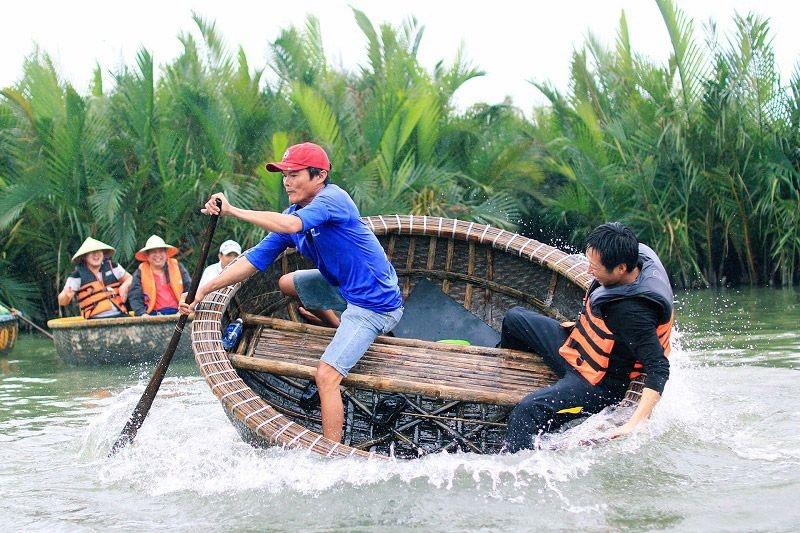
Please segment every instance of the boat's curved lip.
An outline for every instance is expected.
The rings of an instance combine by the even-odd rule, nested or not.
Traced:
[[[588,288],[594,277],[587,272],[588,259],[581,253],[571,254],[552,246],[522,235],[490,225],[442,217],[415,215],[397,215],[381,215],[362,217],[362,219],[376,235],[399,234],[412,234],[454,238],[458,236],[466,242],[473,241],[483,244],[490,244],[494,248],[526,258],[532,262],[536,262],[564,276],[583,288]],[[422,232],[419,231],[419,224],[422,224]]]
[[[19,317],[15,315],[11,314],[3,314],[1,315],[0,316],[0,323],[9,323],[14,322],[19,320]]]
[[[89,319],[85,319],[79,316],[52,319],[47,322],[48,327],[53,329],[85,328],[141,325],[171,323],[177,322],[180,316],[178,313],[173,315],[141,316],[128,316],[107,318]],[[189,315],[188,321],[192,319],[194,315]]]

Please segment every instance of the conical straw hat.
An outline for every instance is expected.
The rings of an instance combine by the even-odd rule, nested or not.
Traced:
[[[90,237],[85,240],[76,253],[72,256],[72,261],[75,265],[79,262],[82,256],[88,253],[101,250],[105,251],[105,257],[110,257],[115,252],[114,248],[98,240],[97,240]]]
[[[147,253],[149,250],[162,248],[166,249],[167,257],[172,257],[178,254],[178,248],[171,245],[166,244],[162,238],[156,235],[151,235],[148,239],[144,247],[135,254],[135,258],[140,261],[147,261]]]

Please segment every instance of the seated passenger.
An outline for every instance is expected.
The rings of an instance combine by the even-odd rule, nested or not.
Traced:
[[[66,307],[76,295],[81,314],[85,318],[107,318],[127,315],[127,310],[124,303],[127,298],[133,277],[120,265],[110,260],[116,249],[89,236],[71,259],[77,267],[69,276],[58,298],[59,305]]]
[[[129,304],[136,315],[168,315],[177,313],[181,293],[187,291],[191,282],[191,278],[187,270],[173,257],[178,254],[178,249],[172,245],[167,245],[161,237],[152,235],[147,241],[144,247],[137,252],[135,258],[141,262],[133,277],[129,295]]]
[[[632,230],[617,221],[597,226],[589,235],[586,242],[587,272],[594,277],[584,299],[584,305],[576,323],[562,324],[556,320],[532,310],[519,307],[510,309],[502,321],[501,347],[528,351],[539,354],[560,378],[555,384],[531,393],[521,400],[509,415],[504,450],[510,453],[537,447],[541,434],[555,431],[568,422],[596,413],[623,400],[632,379],[645,372],[644,388],[637,406],[628,421],[604,434],[605,438],[615,438],[629,433],[646,420],[660,399],[670,372],[668,356],[673,319],[674,299],[669,277],[655,251],[639,242]]]

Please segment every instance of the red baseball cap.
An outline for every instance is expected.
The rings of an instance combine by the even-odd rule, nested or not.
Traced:
[[[284,154],[281,162],[274,162],[266,164],[266,169],[271,172],[291,171],[300,170],[310,167],[312,167],[330,171],[331,165],[328,157],[325,151],[317,144],[308,142],[297,144],[289,147]]]

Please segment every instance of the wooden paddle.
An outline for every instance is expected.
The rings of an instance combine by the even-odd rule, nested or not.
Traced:
[[[24,316],[21,311],[14,315],[23,320],[41,333],[46,336],[51,340],[53,340],[52,334],[51,334],[40,327],[32,321]],[[12,309],[11,307],[4,304],[1,304],[5,307]]]
[[[188,315],[181,315],[176,325],[174,333],[145,390],[123,430],[110,451],[109,457],[133,441],[150,408],[168,368],[181,337]],[[200,257],[197,263],[186,299],[186,303],[191,303],[194,299],[199,283],[219,216],[220,215],[211,215]],[[217,207],[222,208],[221,200],[216,199]]]

